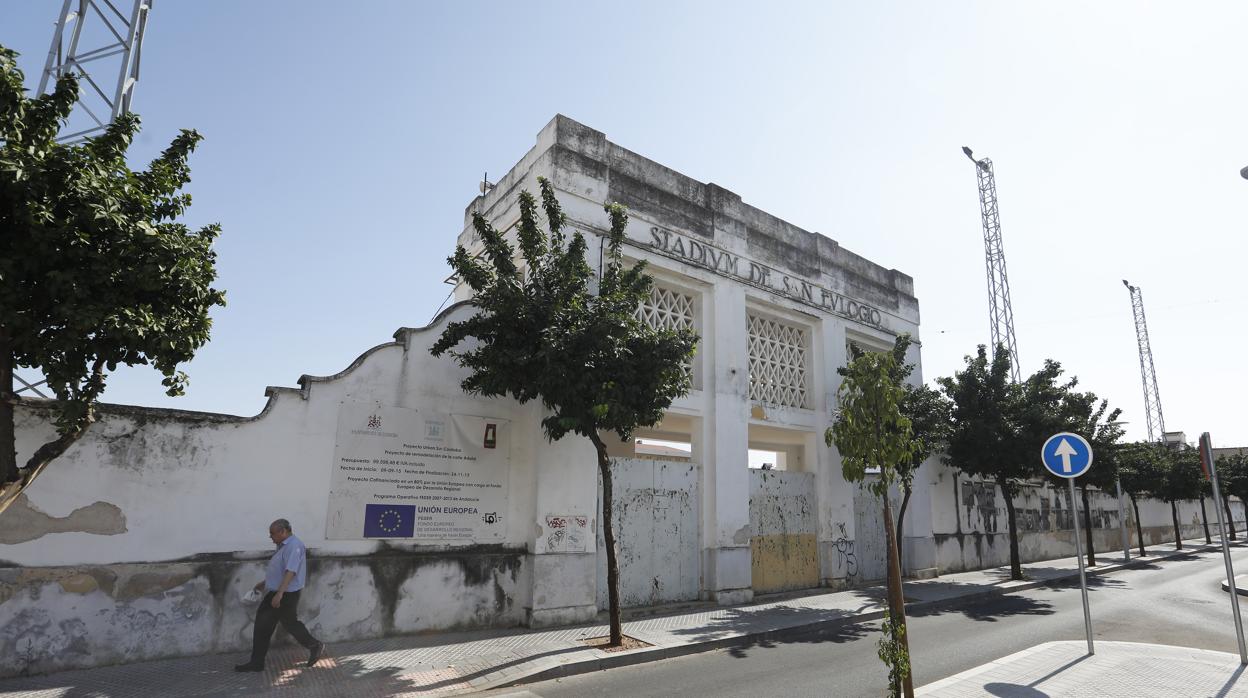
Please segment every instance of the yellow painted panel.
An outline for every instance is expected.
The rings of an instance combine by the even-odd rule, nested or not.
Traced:
[[[782,534],[755,536],[751,538],[752,570],[752,584],[755,594],[817,587],[819,583],[819,564],[817,539],[814,533],[800,534]]]

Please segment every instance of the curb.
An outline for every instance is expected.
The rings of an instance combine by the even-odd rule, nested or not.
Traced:
[[[480,685],[464,691],[446,695],[456,695],[570,677],[608,669],[619,668],[717,650],[743,646],[821,629],[831,629],[857,623],[882,619],[886,614],[886,608],[834,619],[820,620],[713,640],[666,647],[645,648],[571,662],[521,675],[485,681]],[[907,612],[949,606],[1044,587],[1060,586],[1079,576],[1077,568],[1066,574],[1043,580],[1023,581],[1005,588],[994,588],[942,599],[904,604]],[[1194,553],[1220,549],[1220,545],[1201,544],[1187,549],[1149,555],[1145,557],[1133,556],[1131,562],[1102,565],[1086,570],[1087,576],[1099,576],[1124,569],[1141,567],[1155,560],[1162,560]],[[1229,542],[1232,547],[1246,547],[1248,540]],[[1248,596],[1248,588],[1240,592]]]
[[[1242,596],[1248,596],[1248,584],[1245,583],[1246,575],[1240,575],[1236,577],[1236,593]],[[1223,592],[1230,592],[1230,585],[1226,579],[1221,579],[1220,586]]]

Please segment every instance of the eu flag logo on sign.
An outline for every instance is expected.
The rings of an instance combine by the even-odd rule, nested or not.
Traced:
[[[415,505],[367,504],[365,514],[365,522],[363,536],[367,538],[409,538],[414,536]]]

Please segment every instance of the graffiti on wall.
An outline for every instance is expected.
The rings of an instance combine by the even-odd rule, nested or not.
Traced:
[[[977,512],[983,532],[993,533],[997,531],[997,487],[991,483],[987,483],[969,480],[964,480],[962,484],[961,502],[966,511],[967,524],[974,527],[974,516]]]
[[[846,570],[846,579],[853,579],[857,574],[857,562],[854,553],[854,542],[843,537],[834,541],[834,546],[839,558],[838,561],[841,567]]]
[[[1044,532],[1070,530],[1075,526],[1068,492],[1044,484],[1022,484],[1014,499],[1017,527],[1020,532]],[[964,525],[971,531],[983,533],[1003,532],[1006,515],[1004,502],[999,502],[999,489],[992,483],[967,479],[959,481],[958,497],[964,517]],[[1119,517],[1116,501],[1107,493],[1090,491],[1090,518],[1094,529],[1119,527]],[[1082,516],[1082,503],[1078,508]]]

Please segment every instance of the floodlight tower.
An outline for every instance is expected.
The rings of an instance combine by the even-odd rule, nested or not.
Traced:
[[[129,112],[139,74],[142,45],[148,17],[153,0],[134,0],[128,16],[120,11],[113,0],[64,0],[54,33],[51,46],[39,83],[38,94],[43,95],[54,89],[56,80],[64,74],[71,72],[81,76],[80,93],[77,105],[86,115],[82,128],[57,136],[63,143],[99,134],[117,117]]]
[[[1123,283],[1130,293],[1136,332],[1144,399],[1148,441],[1164,441],[1164,421],[1145,316],[1141,290],[1124,279]]]
[[[1006,347],[1011,361],[1011,378],[1014,383],[1020,382],[1020,368],[1013,324],[1013,317],[1005,258],[1003,249],[994,172],[991,160],[987,158],[976,160],[969,147],[962,147],[963,152],[976,165],[984,235],[985,257],[989,298],[990,332],[993,352],[998,345]]]

